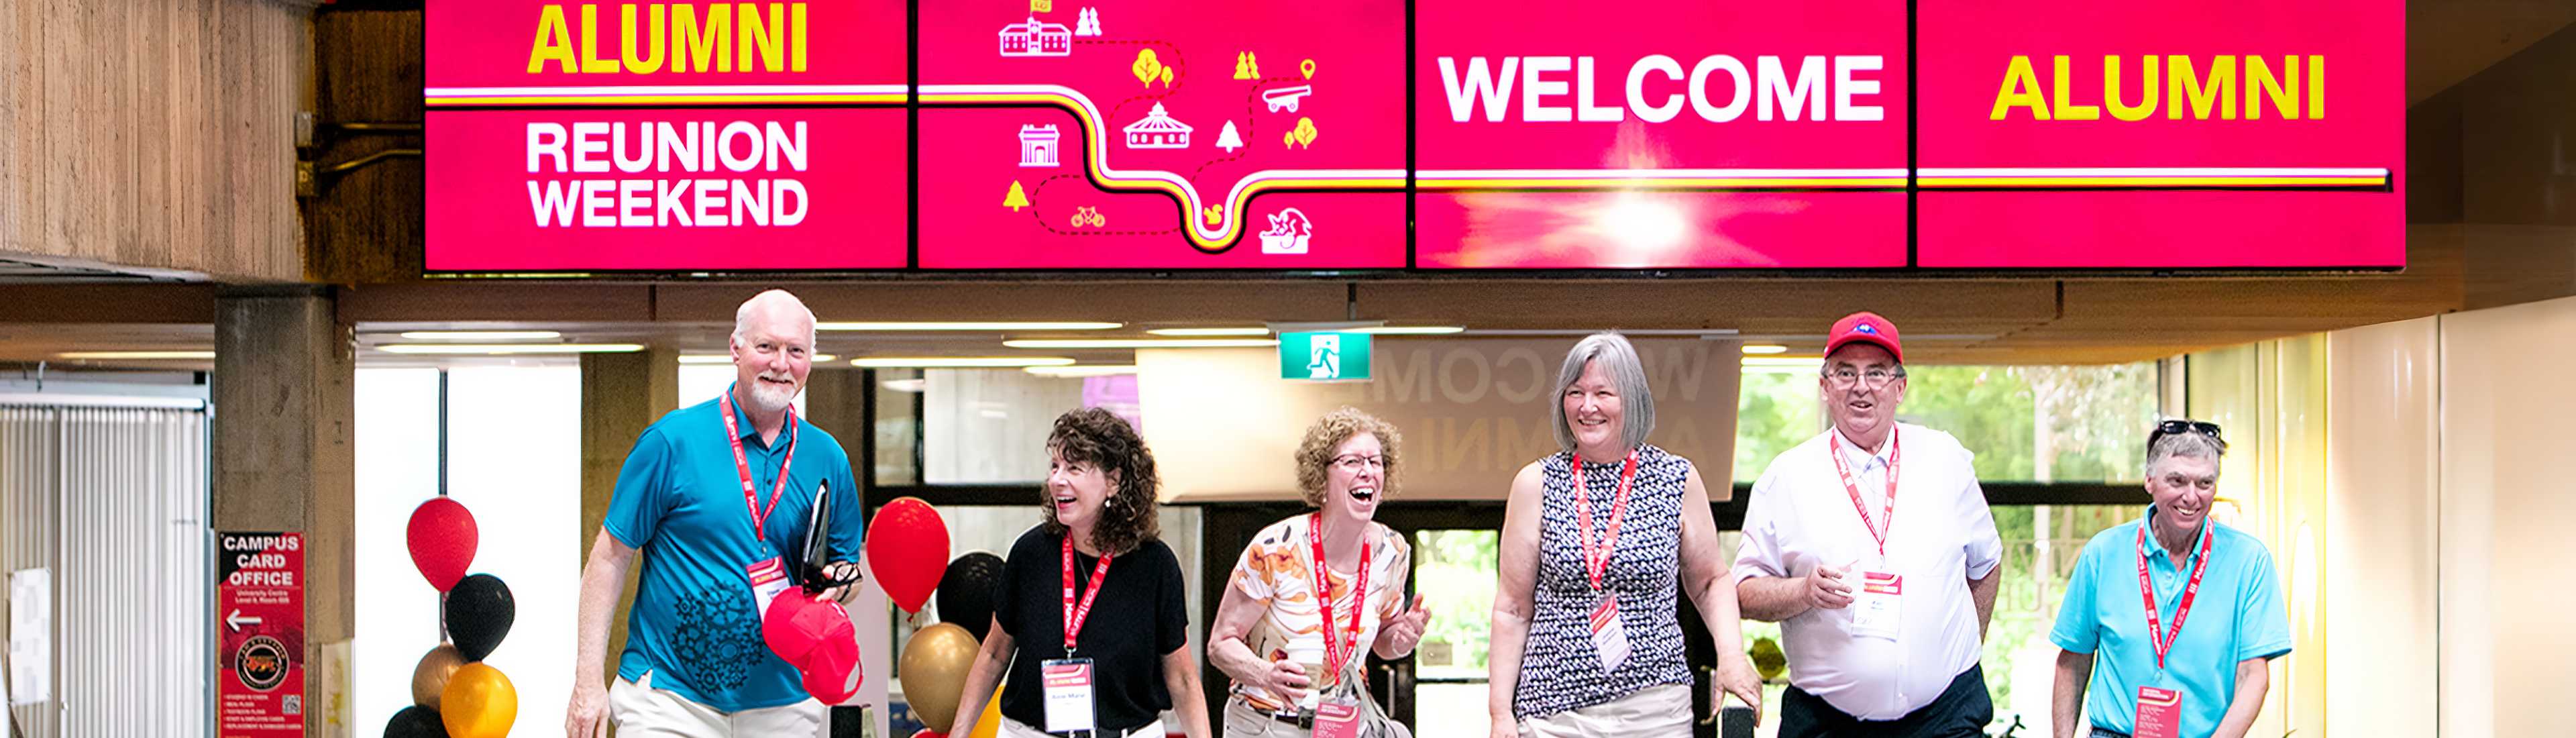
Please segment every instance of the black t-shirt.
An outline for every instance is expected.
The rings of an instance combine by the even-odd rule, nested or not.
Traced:
[[[1159,540],[1147,540],[1132,551],[1114,557],[1105,584],[1078,634],[1077,656],[1095,660],[1095,721],[1104,731],[1126,731],[1147,725],[1172,706],[1160,659],[1188,644],[1188,617],[1183,576],[1173,552]],[[1065,658],[1061,555],[1062,535],[1048,535],[1041,525],[1026,532],[1013,546],[1002,573],[995,609],[996,624],[1014,639],[1014,651],[1000,707],[1004,717],[1044,729],[1044,703],[1039,674],[1042,661]],[[1075,551],[1076,602],[1089,593],[1091,575],[1097,559]]]

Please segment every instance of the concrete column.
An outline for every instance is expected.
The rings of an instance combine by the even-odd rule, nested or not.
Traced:
[[[218,530],[301,531],[305,536],[306,696],[312,706],[305,716],[307,733],[321,735],[349,709],[345,683],[347,648],[354,631],[354,558],[353,331],[337,319],[336,300],[329,286],[229,288],[219,293],[215,335],[217,355],[213,378],[212,481],[213,521]]]
[[[635,441],[650,424],[677,407],[678,354],[669,348],[656,348],[644,352],[619,354],[583,354],[580,361],[582,394],[582,494],[578,541],[585,563],[602,525],[617,477]],[[606,671],[612,675],[623,648],[628,620],[624,615],[632,603],[640,565],[630,570],[610,624]]]
[[[863,457],[866,434],[873,433],[874,423],[868,415],[866,372],[858,368],[816,368],[810,373],[806,395],[806,419],[818,427],[832,434],[852,460],[852,478],[860,481],[863,506],[866,488],[872,485],[868,478],[871,462]]]

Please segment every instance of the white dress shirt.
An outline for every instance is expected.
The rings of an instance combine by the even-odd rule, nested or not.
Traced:
[[[1893,720],[1930,704],[1981,657],[1981,635],[1967,581],[1988,576],[2000,563],[2001,543],[1971,464],[1973,455],[1948,433],[1900,423],[1892,437],[1900,484],[1892,520],[1882,520],[1891,444],[1864,450],[1845,437],[1840,443],[1872,521],[1887,533],[1885,557],[1855,508],[1830,455],[1829,430],[1778,456],[1753,486],[1733,572],[1738,581],[1755,577],[1803,578],[1821,565],[1844,569],[1846,584],[1859,588],[1860,571],[1877,570],[1902,576],[1901,610],[1895,639],[1854,637],[1851,609],[1815,609],[1782,622],[1793,685],[1862,720]]]

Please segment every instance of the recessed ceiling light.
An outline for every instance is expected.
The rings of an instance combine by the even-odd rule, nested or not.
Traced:
[[[823,331],[921,332],[941,331],[992,332],[1037,331],[1102,330],[1124,327],[1122,323],[1078,321],[976,322],[822,322],[815,327]]]
[[[58,358],[70,360],[202,360],[215,358],[215,352],[210,350],[130,350],[126,351],[85,351],[65,352],[57,354]]]
[[[1201,338],[1197,339],[1020,339],[1004,341],[1006,347],[1028,349],[1101,349],[1269,347],[1278,343],[1275,339],[1227,338]]]
[[[882,380],[879,386],[891,391],[920,394],[926,391],[926,378],[907,378]]]
[[[679,363],[686,365],[716,365],[729,364],[733,361],[729,354],[690,354],[678,357]],[[836,360],[838,356],[831,354],[813,354],[809,360],[814,363],[830,362]]]
[[[1443,335],[1460,333],[1466,330],[1463,326],[1375,326],[1352,329],[1351,332],[1367,334],[1386,335]]]
[[[546,330],[437,331],[407,331],[399,334],[401,338],[411,340],[455,340],[478,341],[543,340],[561,338],[561,332]]]
[[[565,343],[561,344],[391,344],[378,346],[376,350],[398,354],[431,355],[493,355],[538,354],[618,353],[640,352],[646,348],[641,344],[623,343],[609,343],[591,344]]]
[[[865,368],[1018,368],[1038,366],[1061,366],[1075,364],[1075,359],[1056,357],[861,357],[849,362],[854,366]]]
[[[1788,350],[1786,346],[1773,344],[1747,344],[1742,346],[1741,353],[1749,355],[1767,355],[1784,353]]]
[[[1824,360],[1820,357],[1748,357],[1741,360],[1743,366],[1756,367],[1817,368],[1822,366]]]
[[[1248,327],[1175,328],[1152,329],[1145,332],[1152,335],[1172,337],[1218,337],[1241,336],[1266,336],[1271,333],[1267,327]]]
[[[1138,374],[1139,368],[1134,365],[1075,365],[1071,366],[1039,366],[1029,367],[1023,370],[1034,375],[1058,378],[1070,378]]]

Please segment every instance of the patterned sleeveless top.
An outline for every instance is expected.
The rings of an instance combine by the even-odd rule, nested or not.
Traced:
[[[1637,449],[1638,465],[1614,553],[1602,586],[1616,593],[1630,654],[1617,670],[1605,673],[1591,640],[1587,619],[1599,600],[1584,567],[1579,520],[1570,487],[1572,454],[1562,453],[1544,459],[1540,547],[1533,593],[1533,614],[1525,644],[1514,705],[1516,717],[1538,717],[1609,702],[1645,688],[1665,684],[1692,684],[1693,678],[1684,660],[1684,640],[1677,614],[1681,514],[1691,462],[1648,444]],[[1584,464],[1584,491],[1593,512],[1595,541],[1604,532],[1624,463]]]

